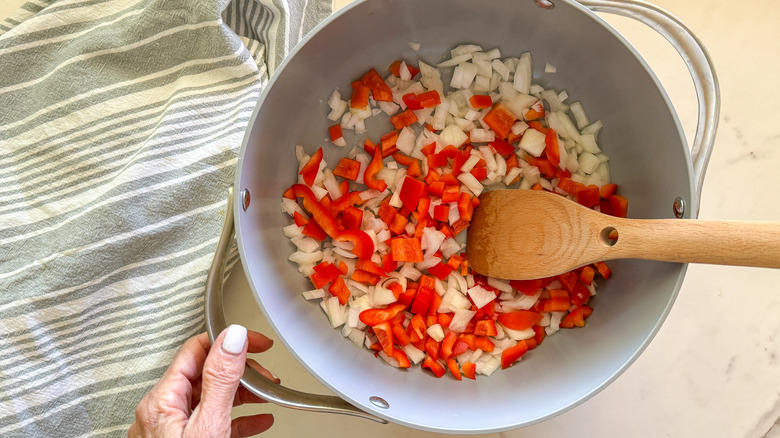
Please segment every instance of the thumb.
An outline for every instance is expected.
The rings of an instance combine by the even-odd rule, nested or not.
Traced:
[[[201,401],[192,415],[191,420],[199,436],[230,436],[231,426],[231,411],[234,401],[235,395],[245,368],[248,343],[247,338],[247,329],[239,325],[231,325],[218,336],[211,348],[205,361],[202,376]]]

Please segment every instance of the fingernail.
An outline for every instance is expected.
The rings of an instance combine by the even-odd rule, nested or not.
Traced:
[[[226,334],[223,340],[222,347],[223,351],[230,354],[238,354],[242,352],[247,339],[247,329],[241,325],[233,324],[228,327]]]

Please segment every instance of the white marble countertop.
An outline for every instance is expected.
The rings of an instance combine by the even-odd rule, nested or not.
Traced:
[[[780,271],[760,269],[691,265],[676,303],[660,332],[639,359],[610,386],[583,404],[551,420],[522,429],[480,437],[598,436],[603,437],[780,437]],[[653,0],[682,19],[706,45],[714,61],[719,76],[722,99],[720,126],[704,186],[700,214],[701,219],[780,220],[780,204],[775,204],[780,186],[780,129],[778,103],[780,99],[780,53],[775,47],[780,41],[780,8],[770,0],[746,0],[739,2],[723,0]],[[235,408],[236,415],[270,410],[276,417],[276,425],[263,436],[274,437],[417,438],[443,436],[391,424],[381,425],[355,418],[294,411],[273,406]],[[625,18],[605,17],[635,45],[662,81],[676,108],[689,139],[696,126],[695,92],[683,63],[659,35]],[[272,335],[248,289],[240,266],[229,279],[226,295],[228,320]],[[263,355],[261,361],[293,388],[327,394],[328,390],[304,370],[278,342],[272,352]],[[0,4],[0,18],[7,15],[24,0],[3,0]],[[336,0],[337,7],[350,0]]]
[[[691,265],[670,316],[648,348],[621,377],[589,401],[551,420],[518,430],[479,436],[520,438],[546,436],[653,437],[780,437],[780,271],[762,269]],[[780,53],[774,47],[780,40],[780,10],[774,2],[757,0],[736,2],[724,0],[653,1],[682,19],[707,46],[719,75],[722,103],[719,131],[703,190],[700,214],[701,219],[780,220],[780,204],[776,204],[780,182],[780,129],[778,103],[780,99]],[[626,18],[605,17],[634,44],[656,73],[672,99],[689,139],[693,137],[696,124],[695,92],[686,68],[672,47],[653,31]],[[267,436],[281,437],[306,436],[350,438],[431,437],[443,435],[392,425],[380,425],[356,418],[300,412],[270,406],[277,420]],[[292,387],[322,393],[330,392],[304,371],[291,355],[280,348],[260,360]],[[265,332],[270,331],[253,303],[241,271],[235,271],[228,290],[229,316]],[[350,0],[336,0],[338,6]]]

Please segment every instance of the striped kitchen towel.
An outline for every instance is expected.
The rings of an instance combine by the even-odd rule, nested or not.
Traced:
[[[280,61],[303,36],[332,11],[330,0],[31,0],[11,18],[0,23],[0,377],[0,437],[123,436],[134,417],[134,407],[161,374],[185,339],[204,330],[203,295],[205,280],[223,220],[227,189],[232,182],[241,140],[259,93]]]

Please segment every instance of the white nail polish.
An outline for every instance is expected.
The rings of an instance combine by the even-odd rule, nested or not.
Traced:
[[[240,325],[235,324],[229,326],[222,343],[222,350],[230,354],[238,354],[242,352],[247,339],[247,329]]]

